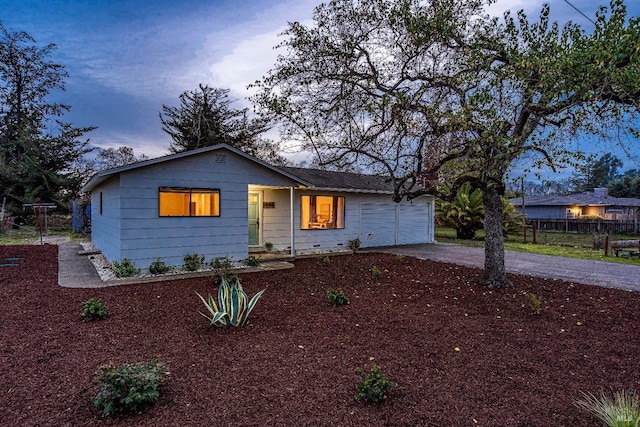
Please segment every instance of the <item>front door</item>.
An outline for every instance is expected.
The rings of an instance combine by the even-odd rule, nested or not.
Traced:
[[[248,242],[250,246],[256,246],[260,245],[260,193],[249,193],[248,207],[249,233],[249,237]]]

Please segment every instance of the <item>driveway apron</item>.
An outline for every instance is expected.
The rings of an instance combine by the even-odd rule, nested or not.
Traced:
[[[510,251],[505,251],[505,269],[511,273],[563,280],[578,283],[623,289],[630,291],[640,291],[640,265],[621,264],[603,261],[596,261],[562,257]],[[484,268],[484,248],[468,247],[446,243],[427,244],[399,246],[389,248],[377,248],[376,251],[387,252],[424,259],[452,263],[469,267]]]

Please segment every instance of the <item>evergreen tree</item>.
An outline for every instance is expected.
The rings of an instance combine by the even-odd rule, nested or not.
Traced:
[[[589,156],[584,164],[577,167],[571,179],[571,187],[573,192],[577,193],[582,192],[591,191],[595,188],[601,187],[605,187],[618,176],[618,169],[623,166],[622,162],[617,156],[607,153],[598,158],[594,155]]]
[[[88,141],[79,139],[92,127],[77,128],[58,119],[71,107],[58,103],[51,103],[47,99],[53,90],[64,90],[64,80],[68,75],[64,67],[49,60],[56,45],[50,44],[40,48],[34,39],[26,33],[10,31],[0,23],[0,196],[6,197],[8,210],[15,212],[22,210],[22,204],[36,202],[53,202],[64,207],[79,187],[80,181],[70,170],[73,163],[89,152]]]
[[[622,175],[611,181],[607,187],[610,196],[622,198],[640,198],[640,170],[636,169],[632,169],[627,171]]]
[[[162,128],[173,140],[170,146],[170,151],[174,153],[216,145],[221,143],[225,143],[257,157],[275,164],[283,164],[287,161],[278,154],[278,145],[259,136],[269,129],[268,121],[258,117],[248,118],[248,108],[238,109],[233,108],[232,103],[228,96],[229,89],[215,88],[200,84],[197,90],[183,92],[179,98],[181,104],[177,107],[163,105],[160,117]]]

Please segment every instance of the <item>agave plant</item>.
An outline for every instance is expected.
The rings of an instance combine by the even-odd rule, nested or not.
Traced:
[[[240,280],[237,276],[222,276],[218,290],[218,304],[210,294],[206,299],[198,293],[196,293],[206,307],[209,314],[198,312],[210,321],[211,325],[220,326],[230,326],[241,327],[245,325],[250,313],[265,290],[260,291],[249,300],[241,285]]]

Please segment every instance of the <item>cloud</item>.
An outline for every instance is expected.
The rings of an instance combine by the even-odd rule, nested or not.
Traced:
[[[275,64],[277,53],[274,47],[283,40],[279,35],[287,28],[287,22],[294,21],[307,22],[317,2],[316,0],[277,3],[268,8],[261,10],[250,19],[219,31],[207,34],[205,43],[197,52],[191,62],[182,69],[181,91],[195,89],[199,83],[230,89],[231,95],[247,106],[245,99],[249,94],[247,86],[259,79]]]
[[[98,32],[88,35],[93,38],[91,50],[82,52],[76,62],[81,63],[80,73],[94,82],[122,93],[140,97],[176,97],[182,92],[196,88],[199,83],[231,88],[235,95],[244,96],[246,86],[260,77],[276,60],[271,48],[277,43],[277,34],[284,29],[287,20],[297,20],[309,16],[317,1],[306,0],[297,2],[289,1],[278,3],[259,3],[245,12],[230,16],[230,11],[222,12],[218,3],[202,8],[196,12],[184,13],[169,17],[166,12],[160,20],[151,19],[143,25],[119,25],[107,32]],[[73,43],[77,46],[83,41],[79,39]]]
[[[238,97],[246,97],[249,93],[247,86],[263,76],[276,63],[277,51],[273,48],[280,40],[277,35],[282,29],[254,36],[236,45],[233,50],[219,61],[211,65],[208,71],[216,85],[230,89],[232,94]]]

